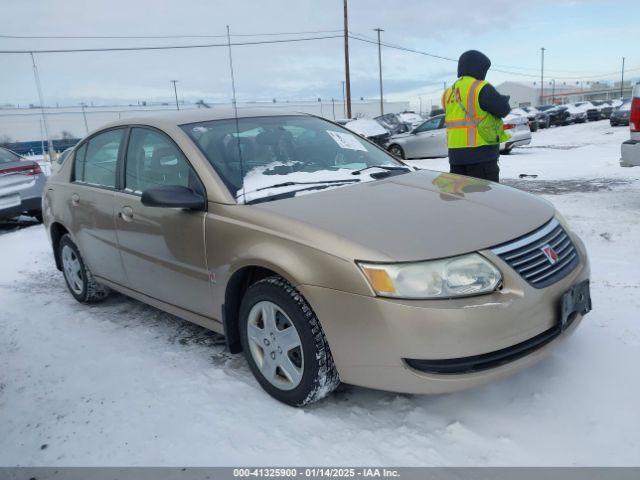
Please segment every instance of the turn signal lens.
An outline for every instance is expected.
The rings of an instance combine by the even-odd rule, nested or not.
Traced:
[[[395,288],[393,282],[386,271],[382,269],[378,269],[374,267],[366,266],[363,269],[366,275],[375,291],[383,293],[395,293]]]

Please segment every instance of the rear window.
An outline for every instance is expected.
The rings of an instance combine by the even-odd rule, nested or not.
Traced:
[[[9,150],[0,147],[0,163],[5,163],[22,160],[21,159],[21,157],[14,153]]]

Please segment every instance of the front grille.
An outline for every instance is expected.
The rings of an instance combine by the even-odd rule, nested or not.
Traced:
[[[519,273],[529,284],[536,288],[544,288],[564,278],[575,269],[579,262],[579,254],[569,236],[557,220],[553,220],[534,232],[511,242],[497,246],[491,250]],[[547,246],[551,247],[557,256],[557,261],[552,262],[543,250]]]

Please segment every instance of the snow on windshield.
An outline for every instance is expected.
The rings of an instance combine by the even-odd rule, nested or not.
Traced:
[[[243,198],[245,203],[261,198],[291,192],[298,191],[294,196],[314,193],[320,190],[350,185],[356,183],[361,183],[375,180],[368,174],[382,169],[372,169],[358,176],[352,175],[353,169],[347,168],[339,168],[335,170],[319,170],[311,172],[295,171],[298,162],[274,162],[264,166],[255,167],[245,174],[244,181],[244,188],[240,188],[236,193],[236,198]],[[290,182],[295,184],[279,187],[273,186],[286,182]],[[345,183],[334,182],[344,179]],[[311,187],[319,187],[316,189],[305,190]]]

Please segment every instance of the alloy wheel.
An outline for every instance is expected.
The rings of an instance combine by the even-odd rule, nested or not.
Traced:
[[[304,369],[304,360],[301,341],[298,331],[291,320],[279,306],[272,302],[264,300],[257,303],[250,310],[247,322],[247,334],[251,356],[264,378],[277,388],[283,390],[291,390],[297,387],[301,382]]]
[[[83,290],[83,275],[81,263],[75,251],[66,244],[62,249],[62,262],[64,275],[72,291],[78,295],[82,294]]]

